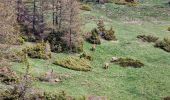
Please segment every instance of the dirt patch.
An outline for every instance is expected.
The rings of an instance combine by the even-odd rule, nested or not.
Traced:
[[[37,77],[39,81],[45,82],[56,83],[61,82],[62,81],[62,77],[58,74],[54,73],[52,69],[51,71],[46,72],[45,74],[40,76],[41,77]]]

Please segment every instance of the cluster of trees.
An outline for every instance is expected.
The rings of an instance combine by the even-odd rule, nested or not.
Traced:
[[[61,45],[62,47],[60,48],[69,48],[70,51],[74,51],[72,50],[75,43],[73,43],[80,35],[79,36],[80,31],[80,27],[79,8],[79,4],[77,0],[18,0],[17,3],[17,10],[18,14],[17,19],[19,23],[22,27],[22,32],[28,36],[34,36],[34,39],[29,39],[34,41],[39,40],[49,40],[50,43],[52,47],[56,47],[56,45]],[[64,42],[64,47],[63,46],[63,44],[59,44],[59,42],[62,43]],[[53,36],[48,36],[51,35]],[[57,41],[56,39],[57,37]]]
[[[9,63],[8,59],[12,54],[12,53],[9,48],[14,44],[16,44],[21,37],[28,41],[29,41],[30,36],[36,37],[34,38],[35,42],[38,42],[42,40],[45,41],[49,41],[51,45],[54,49],[53,50],[54,52],[59,45],[61,46],[61,51],[66,50],[72,52],[77,52],[82,51],[83,45],[82,47],[83,43],[81,40],[80,29],[79,6],[79,2],[76,0],[0,0],[0,66],[4,67],[5,66],[9,66],[8,63]],[[3,64],[8,64],[6,65]]]
[[[51,34],[57,37],[51,37],[54,38],[59,38],[61,39],[60,43],[62,44],[64,41],[67,48],[66,50],[68,50],[72,52],[76,50],[73,50],[79,40],[80,34],[80,29],[79,8],[79,3],[75,0],[0,0],[0,65],[1,69],[4,68],[8,67],[8,65],[4,65],[4,60],[6,60],[9,58],[6,58],[11,51],[8,51],[11,46],[17,42],[20,37],[20,36],[24,36],[28,37],[33,36],[35,37],[35,42],[39,42],[36,40],[49,40],[49,38]],[[24,82],[22,82],[22,78],[16,90],[14,87],[14,92],[9,92],[9,95],[7,95],[7,98],[11,98],[9,96],[16,98],[23,99],[25,98],[27,90],[28,76],[30,76],[26,74],[28,74],[29,62],[26,62],[28,66],[27,65],[26,73],[24,77]],[[55,42],[54,44],[57,44],[58,40],[52,39],[54,41],[50,41],[51,45]],[[8,60],[5,64],[9,64]],[[63,34],[61,35],[57,34],[59,33]],[[24,57],[27,57],[26,53]],[[0,95],[0,99],[1,97],[3,95]],[[16,94],[14,93],[17,92]]]

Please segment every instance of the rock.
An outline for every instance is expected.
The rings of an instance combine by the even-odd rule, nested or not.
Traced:
[[[52,83],[57,83],[62,81],[58,78],[54,78],[56,79],[49,79],[49,82]]]
[[[118,60],[118,58],[116,57],[112,57],[111,62],[114,62]]]
[[[54,79],[55,82],[59,82],[62,81],[58,78]]]

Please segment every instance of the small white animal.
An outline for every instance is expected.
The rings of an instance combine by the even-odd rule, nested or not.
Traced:
[[[108,69],[109,65],[109,63],[105,63],[104,69]]]

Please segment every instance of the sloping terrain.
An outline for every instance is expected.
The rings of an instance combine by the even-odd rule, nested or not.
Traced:
[[[170,6],[166,5],[167,0],[148,0],[148,1],[138,5],[134,7],[130,7],[125,5],[108,4],[102,5],[92,5],[94,10],[90,11],[82,11],[83,20],[84,24],[83,28],[83,33],[88,32],[97,27],[96,23],[99,19],[103,19],[107,28],[113,27],[118,41],[115,42],[102,40],[101,46],[97,44],[96,51],[89,51],[92,45],[86,42],[84,44],[84,51],[90,53],[93,58],[93,62],[91,60],[92,70],[87,72],[76,71],[65,68],[52,64],[55,59],[60,59],[60,58],[69,56],[68,54],[60,53],[53,53],[52,56],[53,56],[52,60],[29,59],[31,67],[31,74],[36,77],[40,76],[46,72],[52,69],[59,74],[69,76],[61,82],[54,84],[37,81],[32,82],[34,87],[42,89],[46,91],[59,91],[63,90],[75,97],[92,95],[105,96],[112,100],[159,100],[164,97],[170,95],[170,54],[158,48],[155,48],[153,43],[147,43],[139,41],[136,37],[141,34],[151,34],[157,36],[161,39],[165,37],[170,36],[170,32],[166,30],[170,24]],[[115,64],[111,64],[107,70],[103,69],[104,65],[110,61],[112,57],[128,57],[132,58],[137,59],[144,63],[144,67],[140,68],[124,68],[119,66]],[[24,71],[24,65],[17,63],[13,63],[13,68],[18,74],[22,74]],[[71,56],[78,56],[78,54],[73,55]]]

